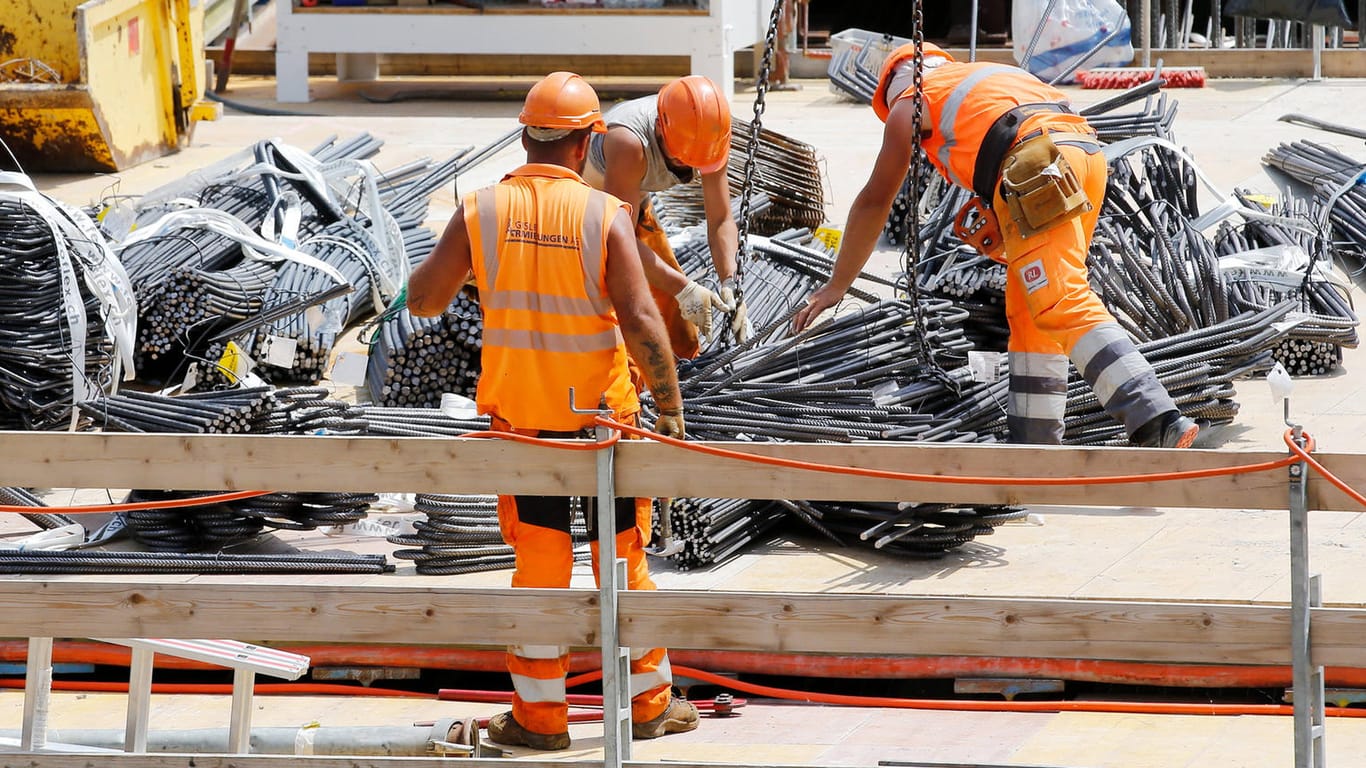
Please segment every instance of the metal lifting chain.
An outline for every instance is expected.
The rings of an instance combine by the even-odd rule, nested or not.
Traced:
[[[738,236],[738,251],[736,255],[735,296],[737,303],[742,297],[745,267],[750,251],[748,240],[751,216],[751,196],[753,191],[757,152],[762,128],[762,116],[766,106],[765,102],[772,59],[776,44],[777,31],[784,0],[774,0],[765,39],[765,48],[756,78],[756,94],[753,110],[753,118],[750,123],[750,133],[743,170],[743,180],[740,196],[739,220],[737,224]]]
[[[908,293],[914,308],[914,333],[931,370],[946,380],[949,378],[936,361],[925,331],[925,312],[921,297],[918,279],[918,269],[921,259],[922,242],[920,234],[920,202],[923,162],[921,140],[924,115],[923,63],[924,31],[923,0],[914,0],[912,16],[912,41],[915,47],[913,62],[913,114],[911,148],[912,157],[910,167],[908,224],[906,230],[903,264],[908,284]]]

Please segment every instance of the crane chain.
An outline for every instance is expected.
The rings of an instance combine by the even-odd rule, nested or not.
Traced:
[[[924,33],[923,0],[914,0],[912,18],[912,41],[915,47],[912,80],[914,93],[913,104],[909,198],[903,266],[906,275],[908,294],[913,306],[914,316],[913,331],[932,374],[946,382],[952,381],[936,359],[926,333],[926,315],[920,289],[918,275],[923,245],[920,231],[921,179],[923,171],[922,128],[924,117],[923,63]]]
[[[742,178],[741,196],[737,226],[738,251],[736,255],[735,298],[738,304],[743,294],[744,266],[750,254],[748,238],[752,213],[750,202],[752,196],[757,162],[757,153],[762,127],[762,117],[766,107],[766,96],[773,54],[776,46],[777,32],[784,0],[774,0],[765,39],[765,46],[759,71],[756,75],[756,93]],[[727,319],[728,324],[735,317],[732,313]]]

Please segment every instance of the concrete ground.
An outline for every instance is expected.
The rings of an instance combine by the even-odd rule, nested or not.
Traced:
[[[1098,490],[1094,507],[1041,509],[1027,522],[1007,526],[940,561],[910,562],[806,539],[778,538],[714,570],[686,573],[655,567],[660,588],[1006,596],[1283,601],[1288,599],[1287,525],[1283,511],[1220,512],[1132,507]],[[638,758],[787,764],[874,765],[882,761],[1144,768],[1287,765],[1291,762],[1290,718],[1059,713],[984,713],[841,708],[755,703],[734,721],[708,720],[694,733],[636,745]],[[97,176],[39,176],[41,189],[70,203],[87,204],[110,194],[138,194],[273,135],[307,149],[330,136],[369,131],[386,142],[375,164],[383,170],[422,156],[440,159],[467,145],[482,145],[514,127],[519,101],[403,100],[380,104],[365,100],[411,91],[460,90],[417,81],[341,85],[316,79],[313,104],[282,106],[317,116],[261,116],[228,112],[220,122],[199,125],[192,145],[180,153],[121,173]],[[1276,121],[1286,112],[1349,123],[1366,93],[1366,80],[1303,81],[1215,80],[1203,89],[1169,92],[1181,104],[1174,131],[1218,187],[1276,193],[1276,185],[1261,171],[1260,157],[1277,143],[1310,138],[1366,160],[1361,142]],[[769,94],[765,125],[814,145],[825,160],[831,220],[840,225],[877,152],[881,126],[869,109],[832,95],[823,81],[804,81],[801,90]],[[1291,413],[1316,437],[1320,451],[1359,452],[1366,432],[1366,352],[1350,350],[1343,370],[1326,378],[1296,381]],[[395,724],[458,713],[491,714],[502,707],[370,699],[335,701],[259,697],[257,725],[296,725],[325,714],[331,722]],[[1366,550],[1360,513],[1320,513],[1313,518],[1315,569],[1323,574],[1326,603],[1366,605],[1366,589],[1357,575]],[[1282,414],[1263,381],[1240,382],[1238,422],[1202,440],[1205,446],[1236,450],[1281,450]],[[117,699],[62,695],[53,707],[53,727],[118,727],[124,715]],[[227,700],[220,698],[158,697],[153,728],[169,720],[179,727],[223,725]],[[1335,765],[1353,765],[1366,746],[1366,720],[1329,718],[1327,755]],[[490,183],[521,161],[515,145],[458,181],[462,191]],[[235,78],[230,99],[272,109],[273,80]],[[21,711],[18,693],[0,693],[0,728],[17,727]],[[431,225],[439,229],[455,206],[454,192],[445,189],[432,203]],[[593,726],[575,726],[576,755],[593,755],[600,746]],[[470,585],[504,586],[507,572],[467,577]],[[323,547],[381,545],[318,535],[315,542]],[[748,116],[752,91],[736,96],[735,113]],[[1074,90],[1078,106],[1108,94]],[[898,255],[885,250],[874,263],[890,270]],[[587,572],[576,574],[576,585],[592,585]],[[422,579],[407,569],[398,578]]]

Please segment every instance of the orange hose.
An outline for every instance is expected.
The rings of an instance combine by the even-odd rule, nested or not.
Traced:
[[[1298,445],[1294,440],[1294,429],[1287,429],[1283,436],[1285,442],[1293,454],[1303,461],[1336,487],[1362,506],[1366,506],[1366,497],[1349,486],[1311,456],[1308,451],[1312,449],[1312,439],[1305,435],[1309,446],[1308,450]]]
[[[1083,712],[1137,714],[1206,715],[1293,715],[1294,707],[1287,705],[1207,704],[1152,702],[1051,701],[973,701],[912,699],[801,692],[744,682],[683,666],[672,665],[674,673],[738,691],[779,699],[842,706],[877,707],[899,709],[994,712]],[[1325,711],[1328,716],[1366,718],[1366,710],[1335,708]]]
[[[0,505],[0,513],[40,514],[85,514],[203,506],[253,498],[270,494],[270,491],[238,491],[190,498],[101,505],[54,507],[32,507],[8,505]]]
[[[333,695],[431,699],[431,694],[418,692],[323,683],[259,683],[254,686],[255,693],[269,695]],[[229,695],[234,691],[231,684],[152,683],[151,689],[153,693],[164,694]],[[58,691],[127,693],[130,685],[126,682],[55,680],[51,683],[52,689]],[[0,689],[25,689],[26,681],[22,678],[0,678]]]
[[[619,431],[656,440],[664,444],[723,458],[803,470],[909,482],[978,485],[1023,486],[1099,485],[1199,479],[1218,476],[1255,473],[1282,468],[1298,462],[1299,458],[1292,456],[1268,462],[1228,467],[1135,475],[1054,477],[1001,477],[932,475],[853,467],[834,466],[798,460],[755,455],[686,441],[657,434],[644,429],[619,423],[605,417],[597,417],[597,421]],[[1310,438],[1309,451],[1314,446]]]

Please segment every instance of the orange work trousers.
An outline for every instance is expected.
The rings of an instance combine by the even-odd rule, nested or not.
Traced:
[[[998,190],[993,201],[1003,238],[1007,277],[1005,296],[1009,335],[1010,399],[1006,407],[1011,437],[1016,442],[1058,444],[1063,438],[1069,358],[1091,387],[1107,413],[1123,424],[1129,436],[1154,418],[1176,407],[1150,366],[1090,286],[1086,262],[1092,237],[1104,201],[1108,172],[1107,164],[1092,134],[1053,133],[1060,151],[1077,175],[1092,206],[1091,210],[1042,232],[1023,238]]]
[[[511,586],[519,588],[568,588],[574,563],[570,530],[571,512],[570,497],[498,495],[498,518],[503,539],[514,549],[516,563]],[[505,660],[514,685],[513,716],[524,729],[543,734],[560,734],[568,730],[568,711],[564,681],[569,668],[569,648],[561,646],[518,645],[509,647]],[[627,560],[627,589],[652,590],[656,588],[649,575],[644,547],[650,542],[652,504],[650,499],[617,499],[615,519],[617,555]],[[673,680],[665,648],[641,650],[632,648],[630,666],[633,722],[644,722],[659,716],[669,704]],[[596,537],[596,499],[585,499],[585,513],[591,537],[592,567],[596,582],[599,574],[598,549]],[[585,435],[512,428],[499,418],[493,418],[492,429],[524,435],[557,438],[581,437]],[[621,419],[625,423],[635,423],[634,415]]]

